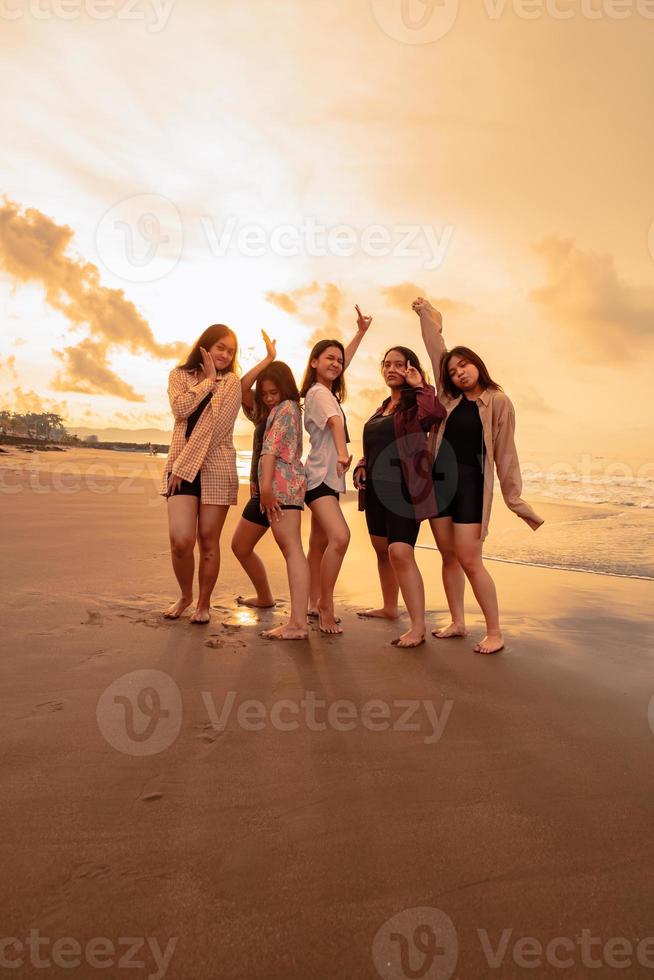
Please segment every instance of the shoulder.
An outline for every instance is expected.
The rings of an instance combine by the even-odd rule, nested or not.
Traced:
[[[489,389],[488,392],[491,398],[495,410],[500,410],[504,411],[513,409],[513,405],[508,395],[503,391],[496,389]]]
[[[221,380],[223,380],[225,384],[227,389],[234,389],[238,388],[239,392],[241,389],[241,385],[240,380],[234,372],[227,372],[223,374]]]
[[[169,374],[169,380],[180,380],[189,378],[193,376],[194,372],[186,369],[182,367],[177,366],[172,369]]]
[[[515,419],[515,410],[512,401],[506,393],[497,389],[493,389],[490,393],[491,397],[491,403],[494,417],[498,420],[511,419]]]
[[[290,399],[287,399],[275,406],[270,413],[269,419],[282,419],[299,417],[300,413],[299,405],[294,401]]]

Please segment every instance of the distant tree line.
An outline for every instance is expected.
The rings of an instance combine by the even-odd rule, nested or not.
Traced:
[[[1,409],[0,414],[0,435],[8,435],[33,439],[40,439],[68,443],[74,443],[79,441],[78,437],[70,434],[65,427],[63,418],[55,413],[29,413],[21,414]]]

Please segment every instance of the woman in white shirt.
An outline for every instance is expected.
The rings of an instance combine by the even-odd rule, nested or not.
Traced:
[[[318,618],[321,632],[335,634],[343,632],[334,611],[334,589],[350,539],[350,531],[340,508],[339,495],[346,490],[344,477],[352,462],[347,446],[349,440],[346,421],[341,405],[345,398],[344,374],[372,320],[371,316],[364,316],[357,305],[357,333],[346,348],[339,340],[323,340],[314,345],[310,355],[301,388],[301,395],[304,399],[304,425],[310,439],[310,450],[304,465],[307,478],[305,502],[312,512],[311,531],[308,555],[311,584],[308,616]]]

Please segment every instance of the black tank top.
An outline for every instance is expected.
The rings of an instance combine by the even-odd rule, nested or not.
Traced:
[[[475,466],[481,469],[484,450],[483,430],[477,402],[469,399],[464,394],[458,405],[450,414],[446,422],[439,457],[445,454],[447,450],[443,448],[443,443],[449,444],[459,464]],[[436,465],[440,462],[437,457]]]
[[[209,393],[201,402],[193,412],[187,419],[187,422],[185,436],[187,441],[193,431],[205,409],[213,396],[213,393]]]

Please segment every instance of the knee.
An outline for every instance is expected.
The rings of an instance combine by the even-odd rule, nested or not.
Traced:
[[[237,559],[241,560],[247,557],[250,551],[245,545],[236,538],[234,538],[231,543],[231,548],[232,552]]]
[[[348,548],[350,540],[350,532],[348,528],[339,530],[333,537],[330,542],[331,546],[340,554],[345,554]]]
[[[378,562],[385,563],[389,561],[389,551],[388,546],[380,546],[374,545],[375,550]]]
[[[466,574],[471,575],[479,571],[483,567],[480,555],[459,552],[456,557],[459,563]]]
[[[389,545],[389,555],[393,567],[400,570],[405,569],[413,565],[415,561],[414,550],[408,545],[400,543],[394,543]]]
[[[446,566],[454,566],[460,563],[457,556],[456,551],[452,548],[439,548],[443,563]]]
[[[216,551],[219,546],[219,541],[215,534],[199,534],[198,538],[199,548],[201,553],[206,554]]]
[[[184,537],[180,536],[171,538],[171,551],[174,557],[178,559],[182,559],[187,557],[193,553],[194,545],[195,543],[193,537]]]

